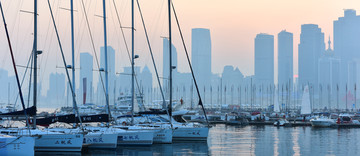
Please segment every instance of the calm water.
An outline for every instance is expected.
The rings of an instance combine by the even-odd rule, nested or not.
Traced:
[[[360,129],[339,129],[327,128],[323,129],[308,127],[281,127],[279,128],[271,126],[255,126],[237,127],[233,126],[217,125],[210,129],[209,139],[207,143],[197,142],[182,142],[170,144],[158,144],[147,147],[119,147],[115,150],[91,150],[80,153],[74,153],[60,154],[63,155],[75,155],[92,156],[115,155],[258,155],[262,156],[275,155],[314,155],[318,156],[327,155],[360,155]],[[36,153],[36,155],[43,155],[40,153]]]

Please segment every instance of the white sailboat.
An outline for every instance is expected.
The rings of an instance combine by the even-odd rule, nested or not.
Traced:
[[[168,5],[169,37],[169,67],[168,69],[170,70],[169,75],[169,102],[170,116],[165,115],[161,115],[161,117],[167,119],[172,125],[174,129],[173,138],[173,140],[199,141],[206,141],[208,136],[209,128],[209,126],[205,126],[197,123],[181,123],[177,122],[173,119],[172,110],[172,80],[173,74],[172,76],[172,71],[174,68],[172,64],[172,42],[171,21],[171,10],[173,9],[175,17],[177,18],[177,16],[173,5],[172,4],[171,0],[168,0]],[[199,105],[201,105],[204,112],[204,115],[207,121],[207,119],[205,109],[202,103],[201,98],[199,91],[191,65],[188,54],[186,48],[185,43],[183,43],[186,54],[192,75],[196,88],[198,96],[199,96]],[[181,36],[181,38],[183,38],[182,34],[178,20],[176,20]]]
[[[275,97],[274,101],[275,99],[274,104],[274,112],[279,113],[280,112],[280,108],[279,104],[278,95],[276,91],[275,93]]]
[[[307,86],[305,86],[304,91],[302,96],[301,111],[301,115],[308,115],[312,113],[311,109],[310,96],[309,91],[309,87]]]

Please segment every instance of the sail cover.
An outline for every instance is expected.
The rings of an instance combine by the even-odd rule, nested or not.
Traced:
[[[73,114],[68,114],[70,115],[55,116],[40,118],[36,119],[36,123],[37,125],[46,126],[46,127],[53,123],[60,122],[66,123],[70,123],[75,121],[75,115]]]
[[[0,114],[0,116],[24,116],[24,110],[20,110],[22,111],[17,111],[13,112],[5,113]],[[32,116],[36,115],[36,108],[37,107],[33,106],[28,108],[27,107],[26,112],[28,116]]]
[[[79,119],[73,114],[67,114],[69,115],[56,116],[46,117],[37,119],[36,122],[37,125],[45,126],[49,126],[50,124],[58,122],[69,123],[79,123]],[[109,122],[109,118],[108,114],[98,114],[94,115],[81,116],[82,123],[97,122]]]

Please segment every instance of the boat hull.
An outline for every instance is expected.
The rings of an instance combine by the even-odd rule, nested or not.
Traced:
[[[154,135],[154,131],[125,131],[127,132],[118,133],[117,141],[117,145],[152,145],[153,143]]]
[[[209,128],[207,127],[176,127],[174,130],[173,137],[173,141],[207,141],[208,134],[209,132]]]
[[[168,128],[169,129],[161,129],[157,130],[154,134],[153,143],[161,143],[159,144],[163,143],[165,144],[168,143],[172,143],[173,137],[172,129]]]
[[[329,127],[335,125],[335,122],[327,121],[323,121],[311,120],[310,122],[313,127]]]
[[[83,135],[79,134],[45,134],[43,135],[34,135],[35,137],[35,151],[41,151],[56,152],[54,151],[60,152],[58,151],[65,152],[80,152],[82,148],[83,142]]]
[[[113,133],[89,133],[84,136],[83,145],[87,147],[88,148],[104,148],[113,149],[117,147],[117,134],[115,133],[111,134]]]
[[[8,137],[0,137],[0,155],[7,156],[33,156],[34,154],[35,139],[32,137],[27,137],[23,136],[17,137],[10,136]]]
[[[289,123],[288,121],[280,120],[276,121],[275,121],[273,125],[276,126],[284,126]]]

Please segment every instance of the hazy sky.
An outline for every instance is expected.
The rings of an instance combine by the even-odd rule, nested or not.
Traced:
[[[239,68],[244,75],[252,75],[254,71],[254,39],[257,33],[266,33],[275,35],[275,80],[277,80],[277,33],[285,29],[290,32],[294,33],[294,74],[297,74],[297,55],[301,24],[317,23],[325,34],[326,43],[329,35],[332,39],[333,29],[333,21],[343,16],[343,9],[354,9],[360,12],[360,0],[354,0],[174,0],[173,2],[176,8],[188,48],[191,51],[191,28],[210,28],[212,43],[212,72],[221,73],[224,65],[232,65]],[[30,54],[32,46],[33,20],[32,14],[20,12],[20,10],[33,11],[33,2],[29,0],[1,0],[5,9],[5,14],[16,56],[17,64],[25,65]],[[40,81],[44,80],[43,88],[47,90],[47,81],[49,73],[65,71],[58,67],[63,66],[53,28],[50,18],[47,0],[38,0],[39,6],[38,48],[45,52],[39,57],[40,73]],[[158,66],[162,67],[162,40],[159,36],[167,36],[167,0],[139,0],[141,5]],[[122,71],[122,67],[130,65],[122,38],[114,9],[113,0],[107,0],[108,42],[116,51],[117,58],[116,63],[117,72]],[[70,12],[60,8],[70,8],[70,0],[51,0],[61,38],[68,63],[70,63]],[[81,7],[81,0],[75,0],[75,9],[76,61],[79,62],[79,52],[88,52],[94,55],[91,46],[88,32],[85,25],[83,9]],[[103,31],[102,18],[94,15],[102,15],[102,0],[84,0],[88,14],[97,52],[99,57],[100,46],[103,46]],[[151,61],[139,16],[136,9],[136,29],[135,50],[140,56],[136,63],[140,65],[148,64],[152,71]],[[10,69],[10,59],[3,25],[1,21],[0,30],[0,68]],[[131,26],[131,0],[115,0],[123,26]],[[188,72],[188,68],[185,63],[185,56],[175,23],[173,24],[174,43],[178,52],[178,69],[182,72]],[[130,44],[130,29],[125,29],[127,39]]]

